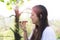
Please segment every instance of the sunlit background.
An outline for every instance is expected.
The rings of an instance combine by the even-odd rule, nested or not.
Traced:
[[[28,34],[29,35],[32,29],[32,27],[29,27],[32,26],[32,22],[31,22],[30,16],[31,16],[31,10],[33,6],[35,6],[35,5],[44,5],[47,9],[48,10],[48,20],[50,25],[55,26],[53,27],[54,28],[57,35],[60,35],[60,31],[59,30],[60,30],[60,0],[31,0],[28,3],[27,0],[24,0],[24,4],[19,7],[19,12],[22,12],[21,16],[19,21],[26,20],[30,22],[28,22],[29,24],[26,25],[29,26],[27,30],[29,29],[30,31]],[[14,25],[15,25],[14,20],[15,18],[14,15],[15,15],[14,9],[15,9],[15,5],[12,6],[12,10],[8,10],[5,3],[2,2],[0,2],[0,35],[5,33],[6,35],[9,35],[10,34],[10,35],[13,35],[13,33],[10,33],[12,31],[8,29],[11,27],[14,29],[15,28]],[[2,38],[0,37],[0,39],[3,39],[3,40],[11,40],[12,39],[13,40],[14,38],[12,37],[11,39],[8,38],[7,39],[4,37]],[[57,38],[60,38],[60,36],[57,36]],[[5,2],[9,0],[5,0]],[[11,15],[13,15],[12,18]],[[2,32],[3,30],[4,32]],[[30,20],[30,21],[29,21]],[[8,30],[8,31],[7,30]],[[5,36],[5,35],[4,35]],[[4,39],[3,38],[4,38]],[[12,38],[13,38],[13,39]]]
[[[35,5],[39,5],[40,4],[46,6],[46,7],[48,11],[48,19],[51,20],[56,20],[54,19],[60,20],[60,10],[59,12],[60,8],[60,4],[59,6],[60,2],[59,0],[32,0],[29,2],[28,2],[25,0],[25,2],[23,6],[21,6],[19,10],[22,11],[27,8],[30,8],[34,6]],[[14,12],[14,10],[9,10],[7,9],[5,4],[0,2],[0,15],[5,17],[9,17],[11,15],[15,15]]]

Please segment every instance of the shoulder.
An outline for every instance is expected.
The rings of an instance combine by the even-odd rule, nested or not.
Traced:
[[[50,33],[54,32],[54,28],[53,30],[52,26],[48,26],[48,28],[47,26],[43,32],[44,33]]]
[[[42,40],[55,40],[56,38],[55,32],[54,31],[52,27],[50,25],[48,28],[47,26],[43,32],[42,36]]]

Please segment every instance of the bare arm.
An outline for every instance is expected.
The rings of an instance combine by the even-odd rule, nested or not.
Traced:
[[[24,34],[23,33],[24,40],[28,40],[27,32],[26,27],[26,21],[24,21],[20,23],[21,29],[23,30]]]
[[[27,31],[24,31],[24,40],[28,40]]]

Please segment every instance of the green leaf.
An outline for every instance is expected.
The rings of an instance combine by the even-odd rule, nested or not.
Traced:
[[[8,3],[7,1],[6,5],[10,5],[9,1]]]
[[[11,10],[12,9],[12,5],[10,4],[9,4],[5,6],[8,8],[6,9]]]
[[[12,3],[12,0],[10,0],[10,3]]]
[[[16,3],[16,0],[11,0],[15,3]]]
[[[25,2],[22,0],[20,0],[19,3],[21,5]]]
[[[4,2],[4,0],[0,0],[2,2]]]

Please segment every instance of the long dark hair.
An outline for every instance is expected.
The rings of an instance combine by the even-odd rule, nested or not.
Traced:
[[[34,29],[33,34],[30,40],[41,40],[44,29],[48,26],[49,26],[48,23],[47,14],[48,16],[47,9],[42,5],[37,5],[32,8],[32,9],[36,14],[39,19],[39,25],[36,25],[35,30]]]

